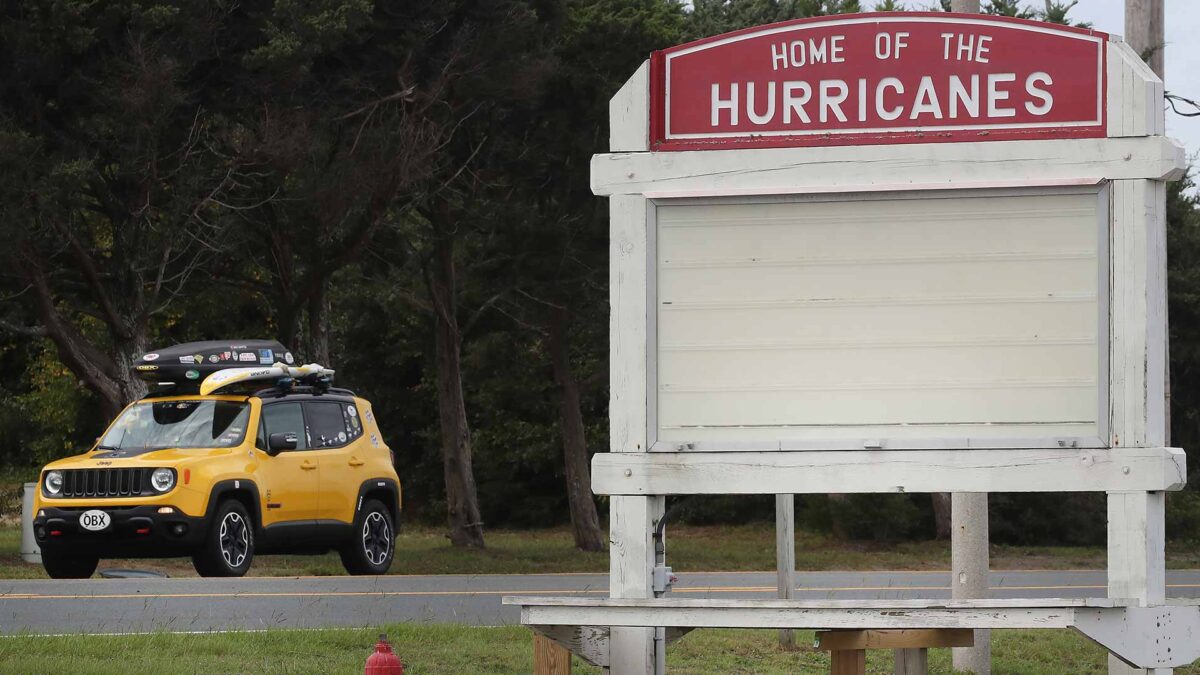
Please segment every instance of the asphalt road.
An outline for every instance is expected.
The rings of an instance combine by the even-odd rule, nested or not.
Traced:
[[[519,610],[501,606],[502,595],[607,594],[607,576],[594,574],[548,574],[544,575],[479,575],[209,579],[96,579],[72,581],[0,580],[0,633],[117,633],[159,631],[181,632],[281,628],[354,627],[393,622],[447,622],[480,625],[516,624]],[[806,572],[797,574],[798,599],[834,599],[949,598],[949,572]],[[1023,571],[993,573],[990,582],[994,598],[1103,597],[1106,588],[1104,571]],[[775,573],[682,573],[673,593],[698,598],[751,598],[775,596]],[[1168,572],[1168,597],[1200,599],[1200,570]]]

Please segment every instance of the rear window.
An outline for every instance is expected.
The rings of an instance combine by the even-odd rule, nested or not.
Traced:
[[[310,440],[312,448],[338,447],[346,444],[352,440],[351,430],[347,422],[343,404],[335,402],[306,402],[305,409]]]

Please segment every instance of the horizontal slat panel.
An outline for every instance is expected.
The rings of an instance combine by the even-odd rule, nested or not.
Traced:
[[[1001,298],[1020,296],[1033,299],[1088,296],[1094,293],[1096,284],[1095,254],[1082,257],[1055,259],[1011,259],[1000,261],[934,261],[924,264],[869,262],[837,265],[785,264],[710,265],[685,267],[663,265],[659,288],[660,299],[674,304],[702,301],[727,301],[753,298],[757,301],[786,300],[827,301],[869,299],[882,303],[925,303],[932,299]]]
[[[971,425],[1043,425],[1085,429],[1085,435],[1096,436],[1099,407],[1099,216],[1094,192],[915,199],[876,199],[661,205],[657,209],[657,416],[660,439],[701,441],[737,437],[730,429],[757,429],[746,438],[762,439],[765,426],[780,430],[818,426]],[[948,433],[973,438],[960,428]]]
[[[962,199],[834,201],[803,203],[780,202],[751,205],[681,205],[658,209],[658,252],[664,262],[703,259],[741,260],[752,259],[859,260],[865,258],[918,260],[932,256],[958,256],[1007,255],[1096,250],[1094,229],[1062,228],[1058,223],[1093,223],[1094,207],[1081,200],[1063,207],[1058,195],[1023,198],[1022,208],[1013,208],[1012,197],[981,197],[968,200],[974,210],[964,209]]]
[[[1095,381],[1041,383],[994,383],[1002,388],[992,388],[988,382],[971,385],[934,384],[888,389],[850,383],[839,389],[801,389],[764,391],[748,388],[720,391],[675,391],[666,387],[658,413],[662,427],[703,426],[805,425],[960,424],[1087,422],[1095,418]]]
[[[1056,439],[1081,438],[1080,447],[1102,447],[1102,440],[1092,436],[1096,431],[1094,421],[1076,424],[1062,423],[1028,424],[917,424],[822,426],[748,426],[709,427],[702,429],[703,442],[697,443],[697,430],[692,427],[663,427],[659,433],[660,448],[667,449],[683,443],[692,443],[694,450],[719,452],[735,448],[745,450],[780,449],[793,450],[864,449],[864,440],[886,439],[888,448],[967,447],[1029,447],[1031,439],[1044,439],[1048,444]]]
[[[889,341],[984,339],[1000,337],[1020,337],[1065,338],[1094,334],[1097,328],[1095,298],[1043,298],[1013,299],[1008,302],[941,304],[925,305],[916,313],[912,305],[884,304],[870,306],[869,320],[864,320],[863,305],[811,303],[789,307],[783,304],[727,303],[717,321],[703,308],[677,306],[660,306],[658,320],[659,343],[663,345],[764,342],[796,342],[811,341],[853,343],[866,340]]]
[[[663,347],[660,353],[660,368],[677,374],[669,385],[675,390],[705,386],[709,383],[720,382],[721,386],[758,387],[786,386],[801,382],[807,389],[836,389],[848,384],[893,385],[944,380],[1040,380],[1049,368],[1066,378],[1094,379],[1098,356],[1093,339],[1082,338],[1077,341],[1063,341],[1058,344],[1029,344],[980,341],[970,345],[895,346],[864,344],[852,347],[794,344],[741,345],[727,348],[699,345],[682,348]],[[851,382],[846,381],[846,374],[855,371],[866,374]]]

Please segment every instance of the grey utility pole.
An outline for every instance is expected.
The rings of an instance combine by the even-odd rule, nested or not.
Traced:
[[[988,499],[988,493],[952,493],[951,498],[952,598],[957,599],[986,598],[989,592],[989,575],[990,569]],[[977,675],[991,675],[990,630],[976,630],[974,647],[953,649],[952,662],[956,670]],[[980,0],[951,0],[952,12],[980,13]]]
[[[1164,28],[1164,0],[1125,0],[1125,38],[1127,43],[1141,56],[1160,79],[1164,79],[1164,49],[1165,45]]]

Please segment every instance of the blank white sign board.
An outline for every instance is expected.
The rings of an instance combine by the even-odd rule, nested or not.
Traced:
[[[651,205],[656,269],[652,339],[656,344],[652,383],[658,441],[718,449],[786,439],[829,447],[830,439],[860,447],[929,445],[1046,447],[1060,442],[1102,446],[1106,413],[1108,194],[1101,186],[1053,188],[802,196],[751,199],[659,200]]]

